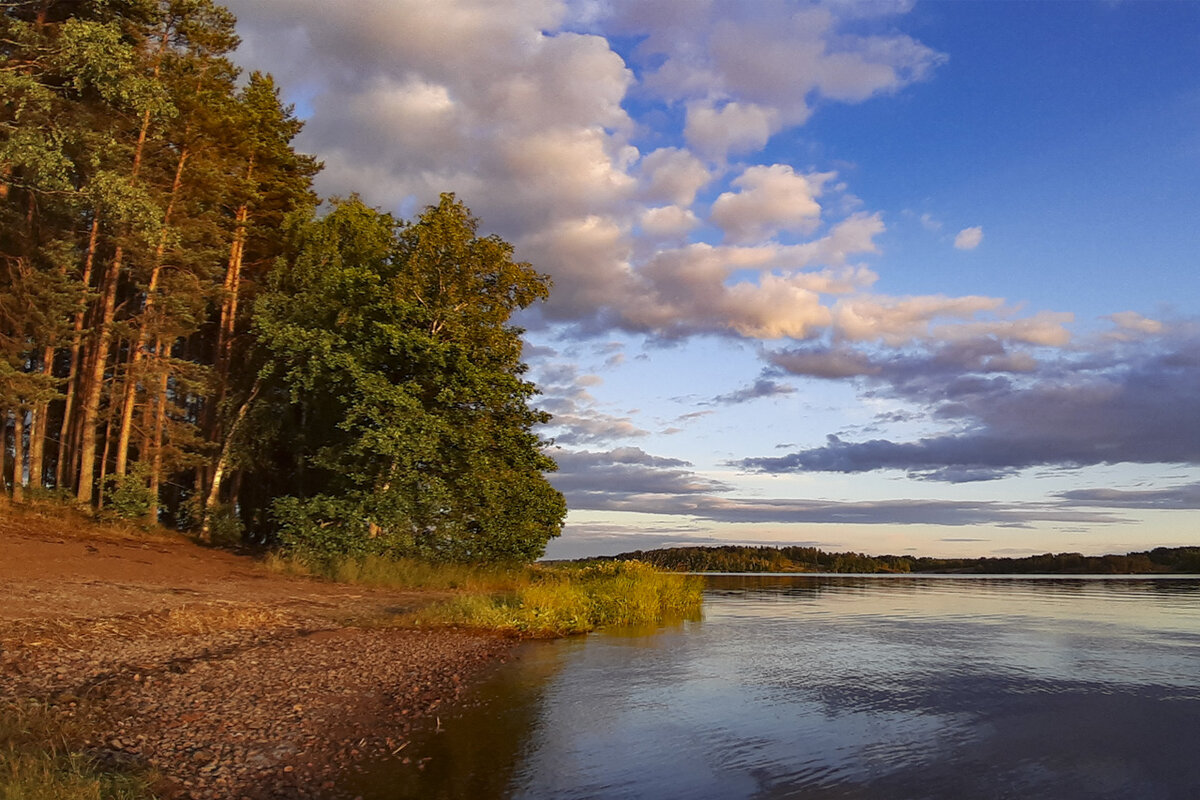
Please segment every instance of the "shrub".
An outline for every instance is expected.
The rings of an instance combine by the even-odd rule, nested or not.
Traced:
[[[137,519],[146,518],[158,499],[148,487],[148,468],[145,464],[135,463],[125,475],[111,475],[104,480],[108,488],[105,494],[105,515],[121,519]]]

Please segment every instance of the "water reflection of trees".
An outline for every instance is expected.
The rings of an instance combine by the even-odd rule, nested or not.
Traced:
[[[413,735],[411,744],[392,758],[369,764],[362,775],[348,781],[344,788],[348,797],[358,795],[367,800],[485,800],[509,797],[522,761],[521,755],[536,731],[547,687],[561,666],[564,642],[534,642],[522,646],[513,662],[497,668],[495,674],[478,687],[460,707],[432,720]]]

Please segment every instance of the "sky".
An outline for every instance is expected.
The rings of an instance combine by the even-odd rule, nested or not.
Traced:
[[[567,524],[546,555],[562,559],[691,544],[798,544],[871,553],[953,556],[1103,553],[1200,543],[1200,2],[996,2],[717,0],[359,0],[351,6],[318,0],[229,0],[240,21],[240,65],[273,73],[306,126],[295,144],[326,164],[316,186],[325,197],[351,194],[409,219],[448,190],[554,283],[549,301],[520,315],[538,405],[555,416],[543,432],[560,467],[550,478],[569,500]]]

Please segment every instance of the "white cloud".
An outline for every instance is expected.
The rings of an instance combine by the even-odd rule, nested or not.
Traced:
[[[618,31],[646,36],[638,54],[650,68],[645,85],[668,101],[687,103],[689,142],[715,160],[762,142],[784,127],[803,124],[811,114],[810,99],[817,95],[844,102],[860,102],[876,94],[892,92],[926,76],[944,57],[902,33],[866,36],[846,31],[843,23],[872,16],[885,17],[907,10],[899,4],[848,4],[799,6],[782,0],[760,0],[752,4],[674,0],[646,3],[635,0],[617,0],[612,22]]]
[[[640,225],[643,233],[656,238],[679,238],[699,225],[700,221],[691,210],[673,205],[647,209],[642,216]]]
[[[790,166],[783,164],[748,167],[732,184],[739,191],[722,193],[712,205],[711,220],[724,230],[727,241],[738,243],[750,242],[768,238],[780,231],[795,231],[810,233],[815,230],[820,221],[821,207],[816,198],[820,197],[825,184],[837,175],[833,173],[796,174]]]
[[[898,298],[859,295],[839,301],[835,309],[834,331],[838,339],[849,341],[876,341],[897,347],[917,341],[960,342],[987,337],[1042,346],[1065,346],[1071,335],[1064,325],[1074,321],[1071,313],[1041,312],[1031,317],[1008,319],[1014,312],[1002,299],[982,296],[950,297],[938,295]],[[991,314],[1001,318],[979,319],[980,314]],[[962,322],[946,322],[947,318]]]
[[[1109,332],[1106,337],[1118,341],[1133,341],[1152,336],[1158,336],[1166,330],[1166,326],[1160,321],[1149,318],[1132,311],[1113,313],[1107,317],[1116,326],[1116,330]]]
[[[850,31],[848,20],[902,12],[898,5],[797,7],[781,0],[744,4],[699,0],[574,4],[551,0],[516,0],[501,5],[480,0],[362,0],[354,14],[319,0],[232,0],[246,44],[239,56],[246,66],[271,68],[311,114],[298,145],[327,162],[317,187],[323,194],[361,193],[369,202],[409,210],[453,190],[491,230],[514,242],[518,256],[551,275],[555,288],[540,317],[595,332],[615,327],[673,337],[705,332],[754,338],[807,338],[834,330],[841,338],[889,342],[935,335],[931,322],[979,299],[939,298],[923,310],[909,301],[862,297],[877,276],[854,259],[877,252],[875,239],[885,230],[881,215],[838,204],[821,207],[834,173],[800,173],[787,164],[748,165],[712,203],[707,220],[725,232],[722,247],[687,240],[704,226],[694,207],[699,193],[724,175],[726,154],[760,149],[776,131],[805,122],[814,96],[854,103],[922,79],[942,57],[902,33],[867,37]],[[630,142],[644,121],[631,119],[625,107],[635,88],[642,98],[684,109],[684,145],[668,141],[643,155]],[[1055,322],[982,321],[966,314],[963,322],[1024,332],[1027,340],[1054,341]],[[642,84],[605,37],[613,32],[639,35]],[[942,336],[968,335],[939,321]],[[782,234],[800,238],[786,245],[770,240]],[[839,184],[837,198],[852,197]]]
[[[684,135],[688,144],[700,153],[716,160],[722,159],[727,153],[742,153],[761,149],[781,126],[778,112],[771,108],[751,103],[729,102],[718,107],[706,101],[689,105]]]
[[[692,205],[698,190],[710,181],[713,175],[701,160],[686,150],[672,147],[656,149],[642,158],[640,172],[645,186],[644,195],[650,202],[664,202],[685,207]]]
[[[961,250],[972,250],[979,246],[983,239],[983,231],[981,226],[963,228],[956,236],[954,240],[954,248]]]

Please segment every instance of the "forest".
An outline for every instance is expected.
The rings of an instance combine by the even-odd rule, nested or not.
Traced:
[[[54,498],[105,514],[193,531],[210,541],[279,543],[350,555],[383,554],[461,561],[529,561],[560,531],[566,503],[543,476],[555,468],[534,428],[549,417],[534,407],[514,313],[548,296],[549,279],[515,257],[508,242],[478,233],[479,221],[449,192],[413,220],[399,220],[354,198],[321,200],[311,186],[322,165],[292,147],[302,126],[268,74],[241,75],[229,57],[238,44],[233,14],[210,0],[26,0],[0,3],[0,419],[3,423],[2,503]]]
[[[1200,574],[1200,547],[1159,548],[1120,555],[1085,556],[1079,553],[1042,554],[1024,557],[942,558],[884,555],[873,556],[852,552],[826,552],[813,547],[715,546],[711,547],[681,547],[623,553],[613,558],[618,560],[635,559],[668,570],[706,572],[935,573],[986,574],[1140,574],[1165,573]]]

